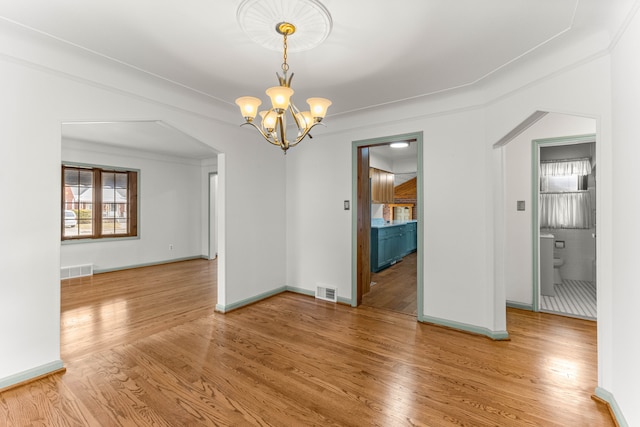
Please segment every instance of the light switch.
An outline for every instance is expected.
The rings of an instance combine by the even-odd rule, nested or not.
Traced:
[[[349,210],[350,208],[350,202],[349,200],[345,200],[344,203],[344,210]]]
[[[525,201],[523,200],[519,200],[521,201],[517,201],[517,211],[525,211]]]

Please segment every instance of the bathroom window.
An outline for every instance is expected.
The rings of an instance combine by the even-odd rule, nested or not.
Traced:
[[[552,161],[540,163],[540,185],[539,216],[540,226],[546,228],[579,228],[583,229],[590,228],[593,222],[591,217],[592,209],[591,195],[588,191],[588,176],[591,172],[590,159],[576,159],[572,160]]]
[[[540,180],[540,192],[567,192],[588,190],[588,175],[559,175],[557,176],[542,176]]]

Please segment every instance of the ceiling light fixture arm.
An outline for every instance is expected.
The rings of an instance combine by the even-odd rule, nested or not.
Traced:
[[[250,125],[256,129],[266,141],[273,145],[278,146],[282,149],[285,155],[288,149],[295,146],[301,142],[307,135],[312,138],[310,131],[317,125],[326,125],[318,120],[316,120],[308,127],[303,127],[296,117],[295,112],[291,108],[291,114],[296,123],[296,126],[298,130],[298,134],[294,141],[288,141],[286,133],[286,123],[284,119],[284,114],[277,117],[274,128],[264,128],[264,125],[261,126],[257,125],[252,121],[247,121],[240,126]],[[277,114],[276,109],[270,109],[268,114],[272,112]],[[277,128],[280,132],[275,132]]]
[[[310,110],[302,112],[296,107],[290,98],[294,92],[291,88],[291,83],[294,73],[288,76],[289,67],[287,60],[287,37],[295,32],[295,25],[285,22],[280,22],[276,27],[276,31],[283,36],[283,62],[281,68],[283,72],[283,76],[276,72],[279,85],[266,90],[266,94],[271,98],[272,107],[268,110],[258,111],[261,100],[257,98],[248,96],[237,98],[236,103],[240,108],[245,121],[241,126],[248,124],[254,127],[266,141],[281,148],[285,155],[287,150],[302,141],[308,134],[311,139],[310,130],[322,121],[331,102],[327,99],[321,98],[307,98]],[[298,133],[294,140],[290,141],[286,137],[287,123],[287,112],[291,115]],[[262,119],[261,125],[257,125],[253,122],[258,112]]]

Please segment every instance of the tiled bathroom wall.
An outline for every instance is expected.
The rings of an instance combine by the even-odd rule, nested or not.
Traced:
[[[560,269],[561,276],[565,279],[590,281],[595,282],[595,239],[593,236],[595,232],[595,228],[590,229],[543,229],[541,232],[554,234],[555,238],[555,242],[564,241],[564,248],[554,248],[554,257],[564,259],[564,264]]]

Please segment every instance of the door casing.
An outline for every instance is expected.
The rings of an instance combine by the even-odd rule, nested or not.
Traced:
[[[412,140],[417,144],[417,236],[417,321],[423,321],[424,315],[424,285],[423,256],[424,244],[423,161],[423,131],[361,140],[352,142],[352,198],[355,202],[352,208],[352,300],[351,304],[354,308],[362,302],[363,281],[370,275],[361,271],[364,268],[370,269],[369,246],[371,221],[370,216],[370,198],[368,194],[364,196],[360,194],[364,189],[363,179],[365,172],[367,185],[366,189],[368,193],[368,165],[369,161],[368,150],[366,156],[366,168],[363,162],[363,150],[371,146],[387,144],[394,142]]]
[[[596,134],[588,134],[583,135],[537,139],[532,141],[532,210],[532,257],[533,263],[532,267],[533,277],[532,281],[533,285],[532,306],[533,311],[540,312],[539,289],[539,241],[540,237],[539,216],[539,160],[540,148],[544,147],[564,145],[570,145],[586,143],[596,143]],[[596,199],[599,196],[596,190]],[[597,254],[596,256],[596,269],[597,267]]]

